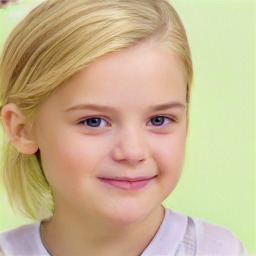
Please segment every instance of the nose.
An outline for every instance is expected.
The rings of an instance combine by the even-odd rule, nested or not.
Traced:
[[[113,159],[116,161],[121,162],[125,162],[131,165],[135,165],[139,163],[145,161],[148,156],[148,148],[145,136],[143,133],[143,131],[139,131],[139,129],[131,128],[127,128],[119,133],[117,137],[116,143],[114,144],[113,153]]]

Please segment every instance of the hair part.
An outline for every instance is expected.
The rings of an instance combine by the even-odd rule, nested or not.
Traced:
[[[183,65],[187,84],[187,121],[189,109],[190,95],[193,73],[190,49],[185,30],[179,16],[170,4],[165,0],[59,0],[49,0],[42,3],[28,14],[14,29],[7,40],[0,59],[0,81],[1,91],[0,98],[1,104],[15,103],[26,117],[28,125],[32,123],[35,118],[38,108],[53,91],[80,71],[101,57],[148,40],[153,40],[167,46],[179,57]],[[38,155],[22,155],[9,141],[4,143],[3,176],[5,186],[12,205],[25,215],[34,219],[43,219],[52,214],[54,207],[51,190],[43,172]]]

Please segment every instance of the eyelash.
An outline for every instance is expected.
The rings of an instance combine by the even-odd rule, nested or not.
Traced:
[[[173,123],[177,121],[173,118],[168,116],[164,116],[159,115],[152,117],[150,120],[151,124],[152,122],[152,120],[158,118],[164,118],[164,122],[163,124],[157,125],[153,125],[151,126],[158,127],[162,127],[170,123]],[[167,120],[168,123],[165,122]]]
[[[101,124],[103,120],[106,124],[109,124],[106,126],[110,126],[110,125],[104,118],[96,116],[94,116],[87,118],[81,120],[81,122],[80,120],[78,124],[82,125],[86,125],[88,127],[92,129],[100,128],[102,126],[91,126],[85,123],[91,120],[91,122],[94,118],[96,121],[96,119],[100,120],[100,124]]]
[[[85,125],[90,128],[93,129],[109,126],[111,126],[108,121],[107,122],[104,118],[96,116],[94,116],[80,120],[78,124],[83,125]],[[152,117],[149,122],[151,122],[151,124],[150,126],[158,127],[162,127],[170,123],[174,123],[177,121],[172,117],[160,115],[158,115],[153,117]],[[152,120],[157,118],[164,118],[163,123],[159,125],[152,125]],[[93,118],[95,122],[97,118],[98,121],[100,121],[99,125],[93,126],[88,125],[88,122],[86,125],[86,122],[91,121],[89,120],[93,121]],[[103,126],[101,126],[102,122],[103,121],[107,124]]]

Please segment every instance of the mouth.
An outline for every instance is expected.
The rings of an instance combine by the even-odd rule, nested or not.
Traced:
[[[151,176],[149,177],[133,177],[135,178],[127,177],[100,177],[99,180],[103,183],[110,186],[114,187],[118,189],[125,190],[137,190],[141,189],[145,187],[154,180],[155,180],[157,176]]]

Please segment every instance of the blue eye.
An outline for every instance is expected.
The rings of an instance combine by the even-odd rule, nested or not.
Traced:
[[[171,118],[162,116],[156,116],[154,117],[150,120],[150,124],[154,126],[162,126],[170,122],[171,120]]]
[[[81,121],[80,123],[86,125],[86,126],[94,128],[103,127],[107,126],[107,122],[103,119],[98,117],[91,117],[93,118],[89,118]]]

